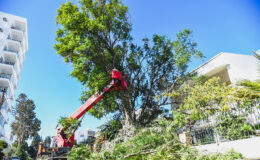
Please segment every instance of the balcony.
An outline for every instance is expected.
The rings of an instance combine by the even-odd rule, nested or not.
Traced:
[[[13,66],[16,64],[13,62],[4,61],[3,59],[0,59],[0,63]]]
[[[20,70],[22,66],[21,64],[21,60],[20,57],[19,52],[7,50],[8,49],[4,49],[3,54],[3,59],[4,61],[10,63],[8,64],[13,64],[14,69],[17,73],[18,74],[17,77],[19,77]]]
[[[13,50],[5,48],[4,49],[3,51],[8,53],[11,54],[17,54],[15,55],[19,56],[18,51]]]
[[[10,107],[11,104],[10,99],[13,100],[14,100],[14,89],[12,81],[12,77],[10,81],[8,78],[4,78],[0,77],[0,90],[4,89],[3,88],[7,90],[6,95],[8,97],[9,97],[7,101],[7,105]]]
[[[10,88],[9,90],[8,87],[4,87],[0,86],[0,91],[4,90],[5,88],[6,92],[6,97],[5,101],[9,112],[11,112],[11,101],[13,100],[12,96],[10,92]]]
[[[1,110],[2,117],[3,117],[6,124],[7,124],[9,119],[8,118],[8,114],[7,113],[8,109],[6,105],[5,107],[2,107]],[[4,103],[4,105],[5,105],[5,104]]]
[[[25,32],[23,30],[17,27],[13,26],[11,26],[11,30],[14,32],[16,32],[20,34],[23,34]]]
[[[14,89],[16,90],[17,88],[17,78],[14,78],[14,75],[11,79],[11,84],[12,84]]]
[[[9,35],[7,38],[7,40],[9,40],[19,43],[19,45],[22,45],[22,41],[17,39],[18,38],[14,38]]]
[[[24,32],[24,28],[23,30],[21,26],[16,26],[12,25],[11,28],[12,29],[18,31]]]
[[[4,127],[0,125],[0,139],[3,137],[5,137],[5,129],[3,128]],[[0,119],[2,118],[1,116]]]
[[[0,73],[0,78],[5,78],[11,80],[12,75],[10,74]]]
[[[15,81],[12,75],[12,73],[7,73],[2,70],[2,72],[1,74],[0,72],[0,90],[5,89],[7,89],[7,96],[13,99],[14,97],[14,87],[16,87],[16,82],[18,81]],[[4,68],[0,66],[2,68],[0,69]]]
[[[5,48],[5,50],[11,51],[12,52],[19,53],[19,52],[21,49],[21,45],[20,41],[12,39],[10,36],[8,39],[7,37],[7,42]]]
[[[15,90],[17,87],[17,80],[14,79],[14,76],[13,78],[11,74],[0,73],[0,78],[9,80],[9,84],[10,82],[13,86]]]
[[[3,59],[4,59],[10,62],[16,63],[16,62],[20,63],[19,60],[19,53],[16,51],[10,50],[6,50],[8,49],[4,48],[3,53]]]

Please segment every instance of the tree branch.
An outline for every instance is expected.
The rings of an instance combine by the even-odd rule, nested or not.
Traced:
[[[143,151],[135,153],[130,154],[124,157],[124,159],[137,155],[143,155],[153,153],[157,151],[155,150],[149,150],[147,151]]]

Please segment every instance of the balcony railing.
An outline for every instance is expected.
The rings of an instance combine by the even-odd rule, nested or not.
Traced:
[[[16,51],[4,48],[4,51],[11,52],[18,54],[18,51]]]
[[[1,111],[2,116],[7,124],[8,120],[7,109],[5,105],[5,108],[2,108]]]
[[[13,26],[11,26],[11,30],[12,29],[24,32],[23,30],[17,27]]]
[[[14,66],[15,64],[16,63],[5,61],[2,59],[0,59],[0,63],[6,64]]]
[[[8,40],[12,40],[20,43],[21,45],[22,43],[22,41],[12,38],[9,36],[7,38]]]
[[[12,75],[10,74],[0,73],[0,78],[5,78],[11,80]]]
[[[3,51],[5,51],[15,53],[17,54],[19,61],[21,57],[20,56],[19,52],[14,50],[9,50],[11,49],[4,48]]]

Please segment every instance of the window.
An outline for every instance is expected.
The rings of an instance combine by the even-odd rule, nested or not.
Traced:
[[[8,22],[7,18],[5,17],[4,16],[3,21]]]

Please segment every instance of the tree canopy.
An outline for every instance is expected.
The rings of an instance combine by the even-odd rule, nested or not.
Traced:
[[[128,7],[118,0],[80,0],[78,5],[68,2],[61,5],[57,12],[56,22],[59,27],[56,33],[56,43],[54,47],[59,55],[63,57],[65,62],[72,63],[73,70],[70,74],[83,84],[86,89],[82,94],[81,100],[83,102],[96,92],[104,87],[110,81],[110,72],[114,67],[123,72],[127,75],[126,80],[129,90],[111,93],[89,111],[93,115],[98,118],[102,117],[106,114],[111,113],[122,113],[127,124],[133,124],[138,121],[138,123],[143,124],[150,122],[162,109],[161,107],[168,102],[167,97],[159,101],[155,101],[155,96],[162,92],[178,78],[186,74],[187,67],[192,57],[202,58],[203,56],[201,52],[197,50],[197,43],[192,40],[192,31],[185,29],[176,35],[176,40],[172,40],[163,35],[154,34],[151,40],[145,36],[143,39],[143,44],[140,45],[133,42],[133,38],[131,34],[132,25],[129,18]],[[137,117],[136,110],[140,111]]]
[[[17,101],[17,103],[15,107],[14,107],[12,111],[14,115],[15,120],[14,121],[11,125],[12,135],[14,135],[17,137],[18,145],[17,149],[19,150],[20,146],[21,143],[25,141],[29,138],[31,138],[37,134],[37,133],[40,129],[41,122],[36,116],[35,111],[34,113],[35,108],[35,104],[34,104],[33,100],[29,99],[28,98],[24,93],[20,94],[16,101]]]

